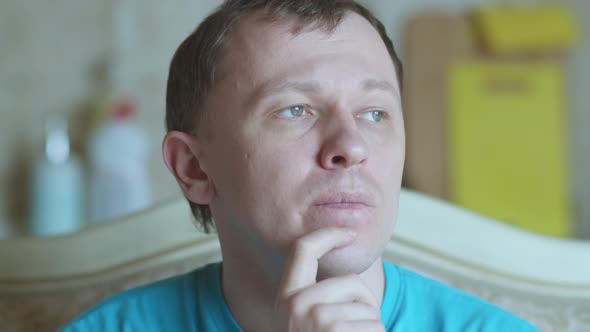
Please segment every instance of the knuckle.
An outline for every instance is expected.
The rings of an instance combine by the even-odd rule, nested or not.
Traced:
[[[370,330],[372,331],[379,332],[386,332],[383,323],[379,320],[375,320],[374,325],[373,323]]]
[[[385,327],[380,321],[376,324],[376,325],[374,329],[375,332],[386,332]]]
[[[275,304],[276,307],[280,308],[284,307],[287,302],[288,304],[289,298],[290,297],[286,294],[280,294],[279,296],[278,294],[277,300]]]
[[[356,274],[351,274],[345,277],[351,282],[356,283],[362,283],[362,280],[360,276]]]
[[[333,322],[327,326],[326,327],[324,331],[327,332],[334,332],[343,331],[345,327],[345,322],[341,321],[336,321],[334,322]]]
[[[311,308],[309,312],[309,315],[312,321],[316,323],[316,325],[321,325],[321,324],[324,320],[325,305],[321,304],[316,304],[311,307]]]
[[[307,253],[309,246],[309,240],[305,239],[306,238],[302,238],[298,240],[293,244],[293,255],[297,257],[299,257],[303,256]]]
[[[301,293],[297,293],[292,296],[286,300],[285,304],[287,312],[288,312],[289,316],[300,317],[304,315],[305,311],[304,303],[300,294]]]

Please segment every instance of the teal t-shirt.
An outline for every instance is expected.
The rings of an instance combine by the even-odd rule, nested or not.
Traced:
[[[116,295],[92,308],[63,328],[63,332],[80,331],[217,331],[232,332],[241,330],[229,311],[221,290],[220,263],[213,263],[186,274],[127,291]],[[389,263],[384,263],[386,286],[381,310],[383,322],[387,331],[439,331],[443,332],[458,331],[508,331],[517,332],[538,330],[523,320],[473,296]]]

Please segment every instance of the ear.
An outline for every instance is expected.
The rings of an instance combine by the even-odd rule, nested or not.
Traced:
[[[214,186],[211,179],[202,166],[202,160],[199,159],[201,155],[199,142],[197,138],[191,135],[182,132],[172,131],[167,133],[163,141],[162,146],[163,158],[168,168],[175,178],[186,198],[190,201],[199,204],[209,204],[214,195],[215,191]]]

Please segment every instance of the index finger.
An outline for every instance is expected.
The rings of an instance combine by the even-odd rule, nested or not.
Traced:
[[[315,283],[318,270],[318,260],[324,255],[331,250],[345,245],[351,242],[355,236],[354,232],[340,228],[331,227],[317,230],[298,239],[293,245],[284,276],[280,294],[287,297],[296,292]]]

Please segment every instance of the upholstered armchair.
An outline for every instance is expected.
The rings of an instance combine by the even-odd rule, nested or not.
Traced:
[[[402,191],[398,224],[384,255],[385,259],[477,295],[530,321],[543,331],[590,331],[590,242],[564,240],[534,235],[411,191]],[[71,235],[48,238],[17,238],[0,241],[0,331],[52,331],[107,296],[125,289],[188,271],[209,262],[221,259],[217,236],[201,234],[193,224],[188,206],[183,199],[179,198],[138,214],[115,221],[90,227]]]

